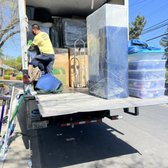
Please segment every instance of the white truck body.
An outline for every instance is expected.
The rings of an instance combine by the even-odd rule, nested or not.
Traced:
[[[168,97],[166,96],[160,98],[146,99],[140,99],[131,97],[122,99],[116,99],[108,100],[89,95],[86,89],[81,90],[70,88],[64,90],[64,92],[60,94],[54,94],[40,95],[32,96],[25,98],[27,106],[26,106],[29,123],[29,128],[32,126],[30,112],[34,108],[38,108],[43,121],[39,121],[42,127],[46,127],[48,122],[44,118],[48,119],[50,117],[56,117],[68,115],[72,115],[78,113],[87,113],[99,111],[104,111],[114,109],[119,109],[137,108],[141,106],[147,106],[152,105],[163,104],[168,103]],[[76,15],[80,15],[87,16],[107,2],[107,0],[70,0],[66,1],[60,0],[39,0],[41,1],[35,0],[26,0],[25,2],[22,0],[18,0],[19,4],[20,23],[21,33],[20,31],[21,37],[22,61],[23,65],[23,71],[27,70],[28,61],[27,56],[27,39],[26,35],[27,23],[25,8],[25,5],[28,5],[36,7],[47,7],[53,15],[57,16],[61,16],[65,15],[69,13]],[[113,0],[108,2],[111,3],[126,5],[128,9],[128,0]],[[35,124],[33,128],[39,127]],[[35,104],[31,107],[33,102]]]

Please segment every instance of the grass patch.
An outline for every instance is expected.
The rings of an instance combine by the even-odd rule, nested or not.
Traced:
[[[22,80],[23,79],[23,75],[22,74],[19,74],[16,76],[16,80]]]
[[[3,79],[10,80],[10,75],[5,75],[4,74]]]

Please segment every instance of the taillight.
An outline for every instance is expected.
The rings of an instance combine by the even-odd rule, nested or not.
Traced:
[[[23,80],[24,84],[29,84],[30,82],[27,74],[24,74],[23,76]]]

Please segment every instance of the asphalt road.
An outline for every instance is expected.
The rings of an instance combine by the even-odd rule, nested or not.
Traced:
[[[24,88],[23,87],[23,82],[18,80],[0,80],[0,83],[4,83],[4,84],[9,86],[10,87],[14,86],[20,89]]]
[[[121,114],[125,118],[111,122],[109,119],[104,119],[102,124],[92,124],[77,126],[73,129],[69,127],[63,128],[59,128],[55,126],[46,129],[38,130],[36,137],[36,149],[34,146],[33,157],[34,168],[55,168],[59,167],[78,168],[168,168],[168,105],[164,105],[160,106],[153,106],[140,108],[140,116],[132,116],[122,112],[122,110],[116,110],[112,113],[117,114]]]

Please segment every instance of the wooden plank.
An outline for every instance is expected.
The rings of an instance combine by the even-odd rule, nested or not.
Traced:
[[[161,98],[142,99],[134,98],[132,97],[120,99],[114,99],[108,100],[89,95],[85,93],[76,92],[73,92],[69,93],[42,95],[36,95],[36,99],[38,102],[38,106],[42,117],[47,117],[63,115],[76,113],[79,112],[84,112],[97,111],[111,109],[115,109],[131,107],[136,107],[147,106],[151,105],[164,104],[168,103],[168,96],[160,97]]]

